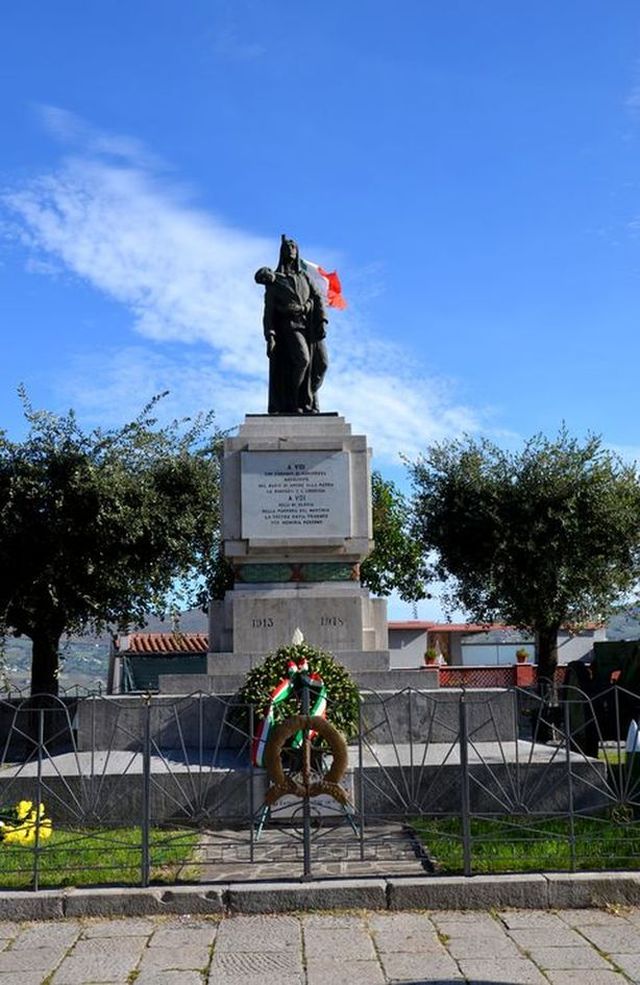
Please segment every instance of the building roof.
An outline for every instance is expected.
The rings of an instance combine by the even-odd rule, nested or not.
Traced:
[[[411,621],[392,621],[388,622],[388,630],[414,630],[431,629],[434,624],[429,621],[409,620]]]
[[[491,630],[506,630],[514,628],[500,624],[453,623],[438,623],[431,621],[408,620],[410,621],[389,621],[388,626],[389,630],[427,630],[431,633],[435,632],[440,633],[450,632],[451,633],[460,633],[487,632]]]
[[[495,623],[441,623],[413,620],[410,621],[389,622],[387,627],[391,630],[427,630],[431,633],[484,633],[492,631],[515,631],[518,627]],[[600,622],[588,622],[583,625],[580,631],[591,631],[602,628],[605,624]],[[570,632],[570,627],[562,627],[563,631]]]
[[[430,633],[480,633],[494,631],[502,631],[513,630],[515,627],[502,624],[488,623],[432,623],[429,627]]]
[[[147,655],[207,653],[209,642],[207,634],[197,633],[144,633],[140,632],[120,637],[116,647],[120,653]]]

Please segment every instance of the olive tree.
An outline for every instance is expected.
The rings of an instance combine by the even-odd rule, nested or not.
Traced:
[[[425,560],[423,549],[411,532],[411,510],[406,498],[392,481],[386,479],[375,470],[372,474],[372,519],[374,543],[374,550],[361,565],[361,582],[372,591],[374,595],[387,596],[395,590],[403,601],[414,602],[430,597],[426,587],[431,571]]]
[[[489,622],[497,619],[534,632],[540,677],[551,677],[557,662],[557,633],[561,626],[603,619],[614,602],[635,586],[640,570],[640,484],[637,470],[603,447],[600,437],[590,436],[581,442],[562,429],[554,441],[539,434],[527,441],[521,451],[509,452],[486,440],[467,439],[436,444],[409,466],[414,486],[414,534],[424,551],[434,552],[437,575],[449,581],[448,604],[462,607],[476,620]]]
[[[217,435],[210,415],[161,427],[153,416],[156,397],[135,420],[120,429],[83,431],[72,411],[63,416],[34,410],[23,395],[28,431],[23,441],[13,441],[0,432],[0,618],[6,632],[32,639],[31,693],[56,694],[60,640],[63,634],[122,629],[143,625],[147,612],[161,612],[177,590],[181,605],[203,601],[219,526]]]

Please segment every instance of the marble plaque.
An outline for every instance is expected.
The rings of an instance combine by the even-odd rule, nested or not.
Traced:
[[[261,540],[335,538],[351,536],[351,509],[349,456],[346,452],[298,451],[250,451],[241,453],[241,526],[243,538]]]

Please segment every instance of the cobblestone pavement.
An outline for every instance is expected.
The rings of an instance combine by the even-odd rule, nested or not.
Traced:
[[[0,922],[0,985],[185,985],[380,985],[392,983],[445,985],[464,982],[491,985],[609,985],[640,981],[640,907],[607,910],[507,911],[497,913],[461,911],[240,916],[221,919],[183,916],[148,918],[88,919],[18,924]]]

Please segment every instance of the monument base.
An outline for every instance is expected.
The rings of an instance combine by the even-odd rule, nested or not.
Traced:
[[[354,582],[328,583],[241,585],[227,592],[223,601],[212,603],[210,607],[210,647],[212,652],[267,654],[290,642],[296,629],[300,629],[310,644],[337,654],[346,651],[386,651],[388,647],[386,600],[371,598],[367,590]]]
[[[360,565],[373,548],[371,506],[370,452],[364,435],[352,435],[350,425],[338,415],[248,415],[235,437],[225,439],[223,450],[222,528],[224,553],[234,570],[234,588],[210,606],[209,690],[219,694],[269,654],[290,643],[298,629],[309,644],[330,653],[361,677],[362,686],[385,687],[389,666],[386,600],[371,597],[359,581]],[[417,675],[408,683],[418,685]]]

